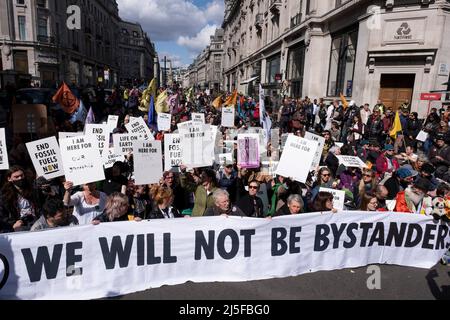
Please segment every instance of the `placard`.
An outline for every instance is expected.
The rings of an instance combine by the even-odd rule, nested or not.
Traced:
[[[259,168],[260,164],[259,136],[258,134],[239,134],[238,137],[238,152],[237,150],[238,157],[237,161],[239,166],[242,168]]]
[[[227,153],[223,154],[219,154],[218,157],[219,163],[221,166],[225,166],[234,164],[233,158],[233,154],[231,153]]]
[[[416,140],[423,142],[424,142],[428,139],[429,135],[428,133],[422,130],[421,130],[418,135],[417,134]]]
[[[315,170],[320,164],[321,159],[324,146],[325,142],[325,138],[317,135],[310,132],[305,132],[305,139],[317,142],[318,144],[318,148],[315,154],[313,162],[311,166],[311,170]]]
[[[73,137],[85,135],[84,134],[83,132],[58,132],[58,141],[62,139],[72,138]]]
[[[123,155],[119,155],[115,153],[115,149],[113,148],[108,148],[107,152],[103,154],[103,164],[105,169],[107,169],[111,168],[114,164],[116,162],[124,162],[125,160],[125,156]]]
[[[182,151],[180,134],[164,134],[164,167],[165,171],[169,171],[175,167],[179,167],[182,163]]]
[[[306,182],[318,146],[317,142],[309,140],[290,134],[287,139],[286,144],[276,171],[277,174],[287,178],[292,178],[296,181],[303,183]]]
[[[127,155],[133,152],[133,142],[139,140],[139,136],[138,135],[128,134],[113,134],[113,140],[114,150],[115,154],[120,155]]]
[[[192,122],[199,124],[205,124],[205,115],[202,113],[192,113],[191,116]]]
[[[119,116],[115,115],[109,115],[107,121],[107,125],[110,133],[111,133],[117,128],[118,124]]]
[[[367,168],[367,166],[359,157],[355,156],[350,156],[340,155],[335,157],[339,158],[338,159],[340,164],[342,164],[346,167],[352,167],[363,168]]]
[[[333,207],[338,210],[344,210],[345,196],[345,191],[333,189],[325,188],[320,188],[319,191],[322,192],[328,192],[332,194],[333,194]]]
[[[233,107],[223,107],[222,110],[222,114],[221,123],[222,127],[227,127],[232,128],[236,125],[234,124],[235,120],[235,108]]]
[[[154,140],[154,138],[150,131],[150,130],[145,122],[142,117],[138,117],[140,118],[135,118],[131,119],[130,117],[130,122],[127,124],[125,126],[129,134],[136,135],[138,136],[140,140]]]
[[[88,183],[100,181],[105,179],[103,165],[103,161],[98,150],[98,143],[95,137],[91,135],[81,136],[60,140],[60,144],[61,154],[66,180],[73,182],[74,186],[76,186]]]
[[[52,137],[30,142],[26,144],[27,149],[38,177],[43,177],[49,180],[57,177],[64,176],[64,171],[61,156],[60,149],[56,137],[52,136]]]
[[[102,156],[104,152],[105,154],[109,148],[109,135],[110,133],[109,128],[107,124],[86,124],[85,127],[85,135],[94,135],[98,143],[98,149],[100,153]]]
[[[159,183],[163,176],[162,157],[161,141],[143,141],[139,140],[133,142],[133,150],[134,172],[134,179],[136,185],[144,185],[148,184]]]
[[[157,122],[159,131],[166,131],[170,130],[171,126],[171,114],[165,113],[159,113],[158,116]]]

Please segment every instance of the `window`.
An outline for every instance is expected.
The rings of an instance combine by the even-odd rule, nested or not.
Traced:
[[[305,52],[305,45],[300,47],[294,48],[289,52],[288,63],[288,78],[291,82],[291,96],[295,98],[300,98],[302,95],[303,80],[304,74]]]
[[[20,5],[25,5],[25,0],[17,0],[17,4]]]
[[[345,96],[352,97],[353,78],[355,65],[358,31],[357,29],[331,37],[332,39],[332,43],[329,74],[328,89],[328,96],[339,96],[342,92]]]
[[[44,36],[44,37],[48,36],[47,23],[47,19],[45,18],[39,18],[38,21],[38,36]]]
[[[280,63],[281,61],[280,56],[278,56],[268,61],[267,60],[266,69],[266,81],[269,83],[276,83],[275,76],[277,74],[279,74],[280,70]]]
[[[28,64],[28,60],[27,51],[14,51],[14,69],[19,72],[22,73],[28,74],[29,73]]]
[[[46,8],[46,0],[37,0],[37,7],[44,8]]]
[[[21,40],[26,40],[26,23],[25,16],[18,16],[19,34],[20,41]]]
[[[134,31],[133,32],[133,37],[137,37],[135,38],[139,37],[139,36],[138,32]]]
[[[123,35],[124,34],[128,34],[128,30],[124,28],[122,30]]]

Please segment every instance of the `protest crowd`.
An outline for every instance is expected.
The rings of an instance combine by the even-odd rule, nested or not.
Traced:
[[[33,141],[53,137],[58,138],[61,151],[75,149],[74,141],[85,142],[98,140],[76,140],[95,133],[96,124],[107,128],[105,147],[99,161],[105,172],[95,172],[105,179],[100,180],[85,174],[82,183],[68,179],[67,157],[63,156],[65,174],[50,179],[38,173],[30,151],[30,134],[15,134],[5,127],[6,138],[1,143],[7,145],[8,169],[1,171],[2,181],[0,196],[0,233],[44,230],[57,227],[153,219],[195,218],[205,216],[236,216],[270,219],[285,215],[324,212],[343,214],[347,211],[365,211],[369,214],[391,212],[427,215],[450,223],[450,107],[432,108],[424,121],[412,110],[408,101],[395,112],[380,101],[374,106],[341,99],[329,103],[320,98],[295,99],[286,97],[277,101],[262,94],[255,99],[235,92],[212,96],[207,92],[175,86],[157,89],[154,80],[144,87],[115,88],[107,100],[98,92],[69,89],[64,83],[54,98],[61,108],[48,114],[53,124],[47,135],[33,136]],[[158,161],[143,163],[133,146],[117,154],[119,137],[136,135],[142,148],[161,156]],[[302,143],[313,160],[290,156],[294,146]],[[143,183],[147,171],[153,183]]]

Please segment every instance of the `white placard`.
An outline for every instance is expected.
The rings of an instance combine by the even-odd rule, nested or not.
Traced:
[[[318,143],[318,148],[315,154],[313,162],[311,166],[311,170],[315,170],[320,164],[320,162],[325,142],[325,138],[317,135],[310,132],[305,132],[305,139],[312,141],[314,141]]]
[[[205,124],[205,115],[202,113],[192,113],[191,116],[192,122],[199,124]]]
[[[128,154],[133,152],[133,142],[139,140],[139,136],[138,135],[126,134],[114,134],[113,137],[114,152],[118,155],[128,155]]]
[[[85,127],[85,135],[94,135],[98,143],[98,149],[100,153],[100,155],[102,155],[108,151],[109,147],[109,135],[110,133],[109,128],[107,124],[86,124]]]
[[[222,114],[221,123],[222,127],[227,127],[232,128],[236,125],[234,125],[235,119],[235,108],[233,107],[223,107],[222,110]]]
[[[9,163],[7,149],[5,133],[5,129],[4,128],[0,128],[0,170],[8,170],[9,168]]]
[[[231,153],[226,153],[224,154],[219,154],[218,157],[219,163],[222,167],[223,166],[229,165],[234,163],[233,160],[233,154]]]
[[[150,289],[181,284],[191,281],[195,283],[228,282],[240,282],[297,276],[314,272],[360,268],[368,265],[381,264],[430,269],[434,267],[447,250],[446,245],[450,240],[446,223],[436,223],[433,218],[425,215],[384,212],[374,214],[358,211],[349,211],[344,214],[314,213],[277,217],[272,220],[236,217],[208,217],[188,219],[156,219],[149,222],[139,222],[129,221],[61,228],[54,228],[41,232],[28,232],[0,234],[0,280],[2,284],[0,300],[52,300],[83,300],[125,295]],[[7,265],[10,275],[3,275]],[[73,273],[67,273],[67,266],[71,266]],[[205,292],[204,297],[210,296],[210,292]],[[337,252],[343,253],[336,259]],[[175,286],[166,289],[177,290]]]
[[[133,142],[134,177],[136,185],[144,185],[148,184],[159,183],[163,175],[161,141],[142,141],[141,140]]]
[[[417,134],[416,140],[423,142],[424,142],[428,139],[429,135],[428,133],[422,130],[421,130],[418,135]]]
[[[181,140],[183,165],[193,168],[202,167],[207,167],[212,165],[214,159],[211,154],[214,150],[214,145],[215,141],[212,141],[211,127],[203,124],[192,122],[192,125],[186,129],[179,126],[179,131]]]
[[[64,172],[63,165],[61,157],[60,150],[56,137],[52,136],[52,137],[30,142],[26,144],[27,149],[38,177],[43,177],[47,179],[52,179],[57,177],[64,176]]]
[[[182,163],[182,154],[181,139],[179,134],[164,134],[164,167],[165,171],[170,171],[174,167],[179,167]]]
[[[124,162],[125,160],[125,156],[116,154],[114,148],[109,148],[105,154],[103,156],[103,164],[105,169],[111,168],[114,164],[116,162]]]
[[[345,191],[333,189],[325,188],[320,188],[319,191],[322,192],[328,192],[332,194],[333,194],[333,207],[338,210],[344,210],[345,196]]]
[[[302,183],[306,182],[318,146],[317,142],[309,140],[290,134],[287,139],[286,144],[276,171],[276,174],[289,178],[293,178],[294,180]]]
[[[58,141],[60,141],[62,139],[72,138],[73,137],[85,135],[84,134],[83,132],[58,132]]]
[[[158,128],[159,131],[166,131],[170,130],[171,126],[171,114],[165,113],[159,113],[158,116],[157,120]]]
[[[76,186],[88,183],[100,181],[105,179],[103,165],[103,161],[98,151],[98,143],[95,137],[91,135],[83,136],[63,139],[60,142],[61,155],[66,178],[67,181],[71,181]]]
[[[352,167],[363,168],[367,168],[367,166],[359,157],[355,156],[350,156],[340,155],[335,157],[339,158],[338,159],[340,164],[344,165],[346,167]]]
[[[340,148],[342,148],[344,144],[345,143],[339,142],[335,142],[335,145]]]
[[[107,125],[109,129],[109,133],[111,133],[116,129],[118,124],[119,116],[115,115],[109,115],[107,121]]]
[[[125,125],[126,128],[129,134],[136,135],[138,136],[140,140],[154,140],[154,138],[142,117],[138,117],[140,118],[133,118],[131,121],[131,117],[129,123]]]

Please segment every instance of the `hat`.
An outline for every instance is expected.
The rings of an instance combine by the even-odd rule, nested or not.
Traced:
[[[388,144],[389,145],[385,145],[384,150],[385,151],[395,150],[394,149],[394,147],[392,145]]]
[[[431,182],[427,179],[420,177],[418,177],[415,181],[413,185],[414,187],[423,191],[426,193],[430,191],[432,191],[432,187]]]
[[[409,169],[405,168],[401,168],[396,171],[396,174],[399,178],[403,179],[414,176],[413,175],[412,173]]]
[[[367,140],[362,140],[360,143],[361,146],[365,145],[369,145],[369,141]]]
[[[404,165],[399,169],[404,168],[410,171],[412,177],[414,177],[418,175],[418,172],[413,169],[411,165],[407,164],[405,165]]]
[[[431,163],[425,162],[421,167],[421,171],[423,171],[431,175],[435,173],[436,169],[435,168]]]
[[[445,137],[444,134],[440,133],[438,133],[437,135],[436,133],[435,140],[441,140],[445,141]]]

